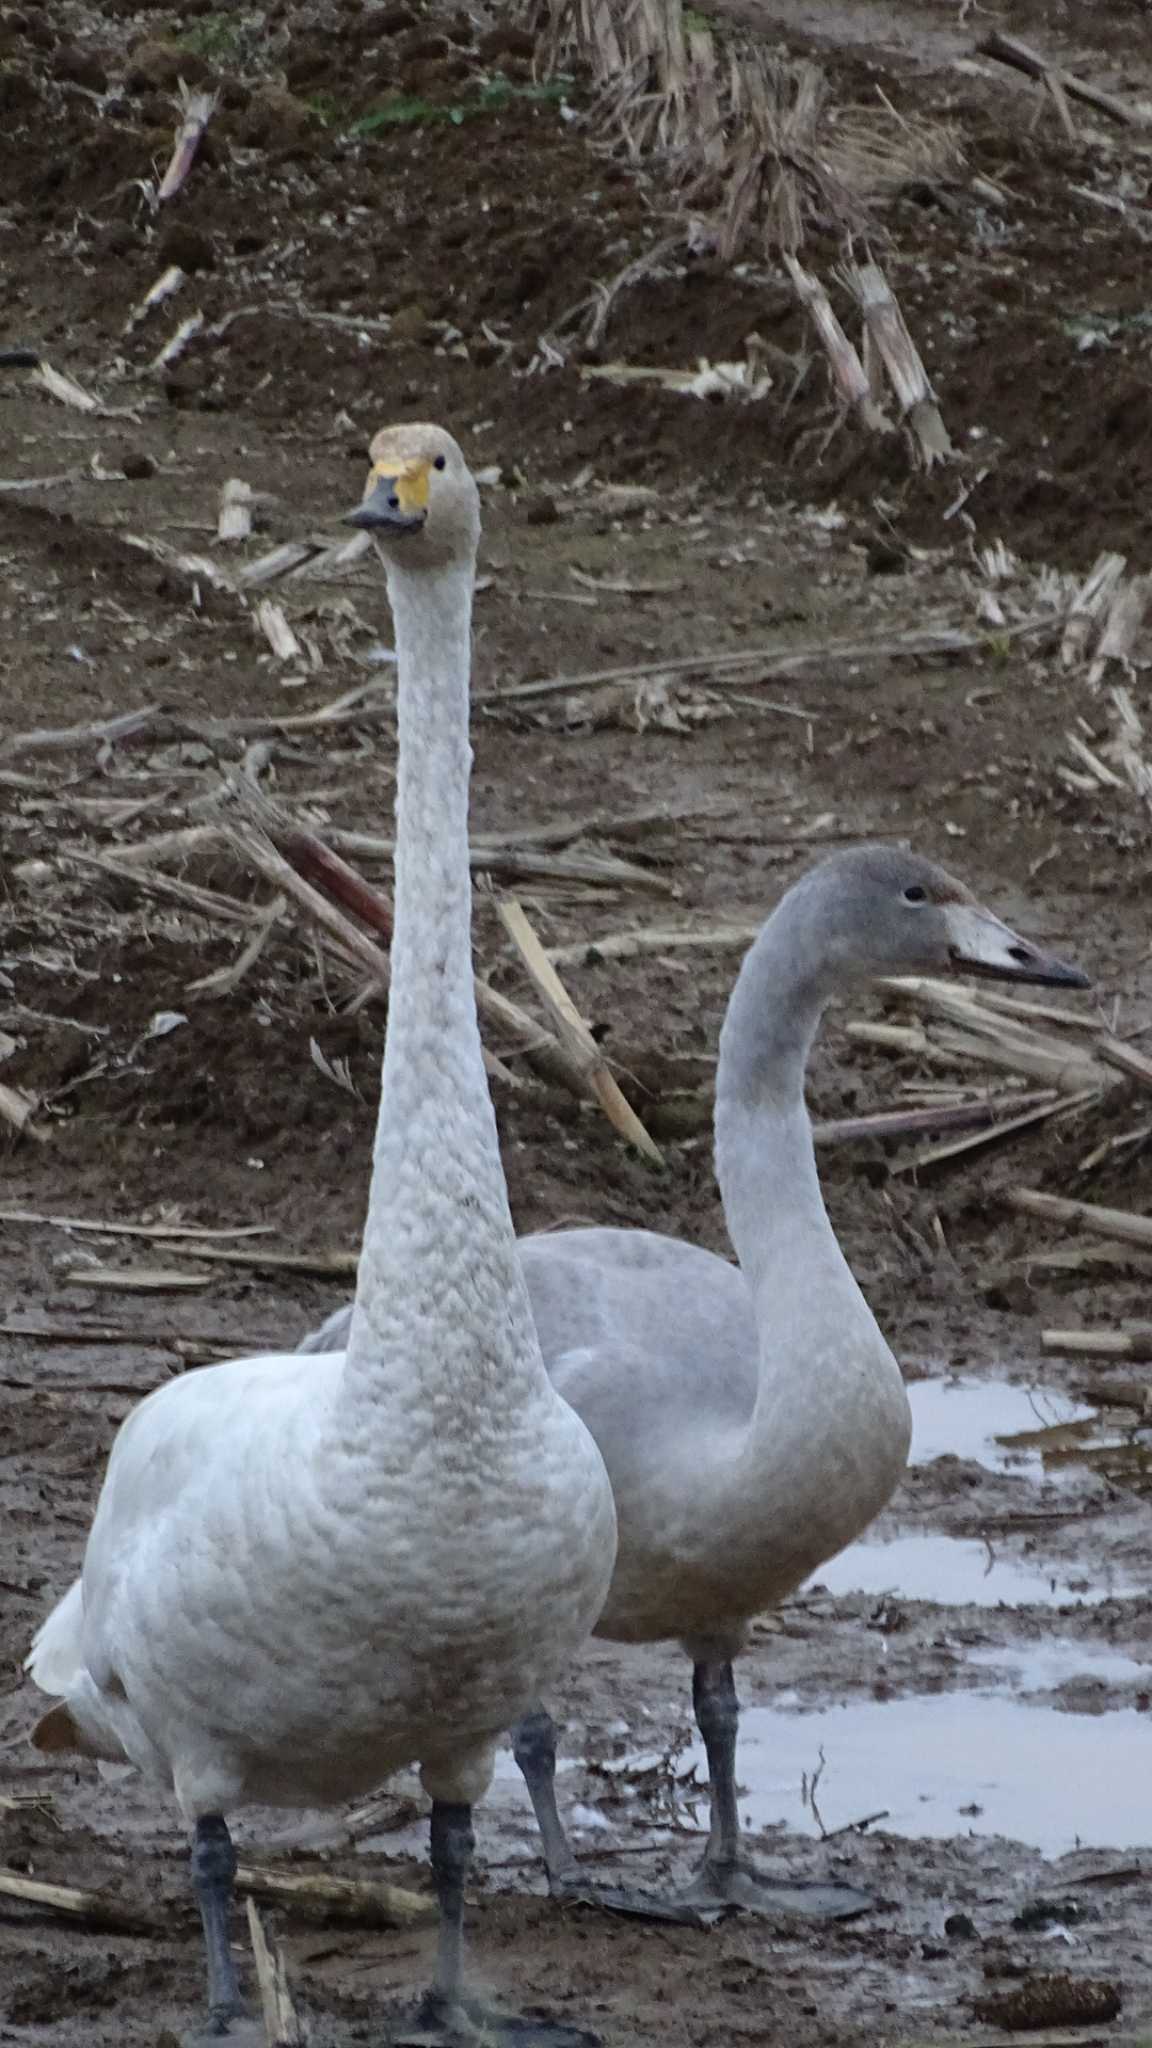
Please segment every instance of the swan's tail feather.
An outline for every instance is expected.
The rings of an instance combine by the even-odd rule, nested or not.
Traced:
[[[48,1695],[60,1697],[67,1695],[83,1665],[82,1639],[83,1605],[81,1580],[77,1579],[45,1619],[35,1637],[24,1667],[36,1685]]]

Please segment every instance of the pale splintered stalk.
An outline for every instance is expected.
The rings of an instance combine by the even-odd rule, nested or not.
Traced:
[[[255,614],[256,624],[263,634],[277,659],[283,661],[299,660],[302,656],[303,650],[281,606],[268,598],[258,602]]]
[[[560,978],[518,900],[508,896],[497,902],[497,914],[550,1014],[563,1046],[582,1073],[587,1091],[596,1100],[617,1132],[654,1165],[663,1165],[663,1155],[623,1095],[585,1021]]]
[[[160,275],[131,312],[123,328],[124,337],[130,335],[155,309],[182,289],[186,279],[186,273],[177,265],[170,265]]]
[[[1107,615],[1117,588],[1127,566],[1127,557],[1114,552],[1106,551],[1100,555],[1072,600],[1060,649],[1060,665],[1066,669],[1077,665],[1085,658],[1092,631]]]
[[[189,175],[203,134],[218,103],[216,94],[202,91],[190,91],[182,79],[178,83],[176,104],[182,116],[172,156],[157,194],[157,204],[161,204],[179,192]]]
[[[886,372],[904,420],[927,470],[937,461],[949,458],[953,450],[935,395],[894,293],[878,264],[847,265],[843,278],[858,301],[867,333]]]
[[[220,541],[243,541],[250,536],[252,528],[252,488],[245,480],[229,477],[221,487],[216,538]]]
[[[149,368],[152,373],[160,373],[168,368],[182,355],[189,344],[200,332],[204,325],[203,316],[199,311],[182,321],[168,341],[151,362]]]
[[[57,370],[44,360],[39,360],[33,372],[31,381],[39,383],[53,398],[73,409],[90,414],[99,413],[102,409],[99,401],[89,392],[65,374]]]
[[[874,401],[867,374],[856,350],[843,329],[818,278],[806,271],[793,254],[785,252],[782,259],[798,298],[808,314],[827,357],[835,386],[846,408],[855,414],[870,432],[892,432],[891,424]]]
[[[1127,584],[1120,582],[1114,592],[1087,679],[1089,690],[1097,690],[1110,661],[1117,661],[1130,673],[1133,650],[1141,632],[1152,595],[1152,578],[1145,575],[1133,578]]]

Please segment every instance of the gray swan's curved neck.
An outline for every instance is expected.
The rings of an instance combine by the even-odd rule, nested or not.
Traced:
[[[389,1010],[369,1205],[343,1382],[343,1408],[402,1404],[413,1429],[477,1444],[491,1432],[506,1436],[512,1419],[545,1380],[516,1248],[475,1009],[468,840],[470,647],[473,570],[471,562],[409,571],[389,557],[386,563],[398,658],[398,769],[393,946]]]
[[[729,1003],[720,1038],[716,1094],[716,1164],[729,1235],[754,1294],[766,1278],[781,1271],[793,1243],[803,1259],[829,1241],[840,1259],[820,1192],[811,1128],[804,1097],[804,1079],[811,1046],[830,992],[825,975],[812,958],[801,926],[786,903],[767,923],[744,960]]]
[[[907,1450],[908,1416],[901,1375],[842,1252],[822,1199],[803,1081],[811,1043],[833,986],[834,948],[819,905],[801,889],[772,916],[743,963],[721,1032],[716,1111],[717,1169],[729,1233],[750,1289],[758,1333],[759,1365],[754,1407],[740,1451],[728,1472],[714,1475],[713,1488],[725,1504],[724,1535],[730,1552],[744,1545],[750,1584],[785,1591],[854,1537],[880,1509],[897,1480]]]

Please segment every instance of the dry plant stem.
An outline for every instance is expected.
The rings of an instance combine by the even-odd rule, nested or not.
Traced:
[[[306,879],[262,831],[239,820],[222,828],[224,837],[244,864],[262,875],[272,886],[330,938],[342,954],[364,969],[378,987],[387,989],[390,972],[387,956]]]
[[[242,479],[230,478],[221,487],[216,539],[222,542],[236,542],[245,540],[250,536],[252,528],[252,490],[250,485]]]
[[[81,745],[114,743],[133,739],[152,732],[157,720],[164,720],[168,716],[160,706],[150,706],[137,711],[121,714],[113,719],[58,729],[38,729],[0,741],[0,754],[9,755],[21,752],[46,751],[66,751]]]
[[[1115,1242],[1053,1251],[1030,1251],[1011,1261],[1012,1268],[1048,1270],[1056,1272],[1078,1273],[1106,1267],[1116,1267],[1133,1272],[1152,1273],[1152,1248],[1146,1251]]]
[[[1033,48],[1016,38],[993,30],[977,44],[977,53],[991,57],[1040,82],[1053,76],[1069,96],[1089,105],[1125,125],[1148,126],[1148,116],[1141,108],[1130,105],[1111,94],[1085,83],[1060,67],[1051,64]]]
[[[1095,654],[1088,671],[1087,681],[1089,689],[1098,690],[1110,661],[1117,661],[1130,672],[1132,653],[1140,633],[1152,594],[1152,577],[1138,576],[1125,583],[1119,583],[1113,594]]]
[[[305,2048],[307,2036],[291,1996],[283,1954],[278,1943],[270,1942],[258,1906],[250,1896],[246,1902],[246,1912],[268,2048]]]
[[[874,262],[846,268],[846,279],[858,301],[866,327],[894,391],[901,414],[917,448],[924,468],[930,470],[936,462],[947,459],[954,453],[934,393],[898,303],[882,270]]]
[[[180,81],[178,103],[183,119],[176,138],[173,154],[157,193],[157,204],[162,203],[175,196],[183,186],[191,170],[202,136],[217,105],[216,94],[208,92],[191,91]]]
[[[138,866],[123,866],[110,856],[76,850],[63,857],[68,861],[96,869],[114,879],[119,879],[147,892],[176,902],[211,919],[247,925],[262,921],[263,913],[259,906],[246,905],[222,893],[205,889],[179,878]]]
[[[337,1250],[319,1251],[308,1254],[280,1253],[255,1249],[251,1251],[173,1245],[166,1248],[169,1257],[231,1265],[258,1270],[299,1273],[324,1278],[356,1278],[359,1254]]]
[[[582,965],[607,960],[626,959],[649,953],[658,954],[683,950],[739,948],[751,944],[762,927],[751,923],[731,926],[719,924],[703,930],[651,928],[614,933],[574,942],[562,947],[546,949],[553,966]]]
[[[1052,631],[1052,616],[1045,613],[993,634],[987,629],[974,630],[941,621],[895,634],[864,639],[828,638],[783,650],[776,644],[745,649],[713,650],[598,671],[560,675],[479,694],[475,703],[497,705],[564,692],[575,692],[652,676],[697,671],[710,674],[722,685],[723,672],[754,668],[760,671],[755,678],[740,677],[742,684],[789,675],[815,664],[928,657],[977,651],[987,646]]]
[[[1109,611],[1115,592],[1127,566],[1127,557],[1113,552],[1105,552],[1098,557],[1071,605],[1060,648],[1060,663],[1065,668],[1077,666],[1086,655],[1088,643],[1092,633]]]
[[[278,893],[265,907],[259,923],[232,962],[186,984],[187,993],[218,997],[230,994],[237,988],[262,955],[276,927],[288,909],[287,899]]]
[[[282,661],[297,661],[303,657],[303,651],[282,607],[266,598],[258,603],[255,614],[256,624],[266,639],[275,657]]]
[[[183,319],[147,367],[153,376],[164,372],[185,352],[191,341],[197,337],[203,329],[204,319],[200,312],[196,312]],[[174,566],[184,566],[176,560]],[[136,545],[145,545],[137,540]],[[209,580],[220,580],[218,576]]]
[[[127,337],[160,305],[181,290],[186,280],[185,272],[178,265],[168,265],[130,314],[122,332]]]
[[[40,1107],[39,1098],[4,1083],[0,1083],[0,1119],[10,1125],[22,1135],[44,1143],[50,1134],[34,1121],[36,1110]]]
[[[1057,1106],[1049,1090],[1041,1094],[1002,1094],[967,1103],[950,1104],[934,1108],[885,1111],[864,1116],[813,1124],[813,1138],[818,1145],[828,1146],[865,1140],[920,1136],[939,1131],[981,1130],[988,1125],[1006,1126],[1017,1123],[1025,1115]],[[907,1164],[894,1170],[908,1171]]]
[[[470,849],[470,864],[473,871],[514,879],[549,879],[629,886],[660,894],[676,894],[677,885],[654,871],[595,851],[554,854],[532,852],[509,843],[487,847],[474,843]],[[342,853],[393,860],[394,842],[374,835],[325,827],[323,843]]]
[[[1045,1330],[1040,1334],[1043,1351],[1106,1359],[1124,1359],[1136,1361],[1152,1361],[1152,1326],[1141,1329],[1101,1330]]]
[[[1095,1040],[1093,1049],[1097,1056],[1108,1065],[1148,1087],[1152,1087],[1152,1058],[1126,1042],[1104,1035]]]
[[[65,1284],[103,1291],[119,1291],[133,1293],[199,1291],[209,1285],[209,1276],[185,1273],[161,1268],[146,1269],[81,1266],[68,1270],[63,1276]]]
[[[236,1871],[237,1890],[257,1899],[326,1919],[380,1929],[405,1929],[434,1923],[438,1914],[433,1898],[383,1882],[333,1876],[317,1871],[288,1871],[241,1864]]]
[[[17,1872],[0,1867],[0,1896],[48,1911],[83,1920],[96,1927],[112,1932],[141,1935],[164,1934],[166,1924],[142,1911],[137,1912],[109,1900],[99,1892],[33,1880]]]
[[[174,858],[181,859],[192,852],[204,849],[219,839],[219,827],[215,825],[194,825],[180,828],[136,842],[116,842],[107,849],[107,856],[122,866],[154,866]]]
[[[314,712],[274,718],[261,717],[191,721],[178,718],[161,706],[151,706],[107,720],[68,728],[36,730],[0,741],[0,758],[22,752],[65,751],[89,744],[143,743],[158,740],[193,739],[210,743],[241,738],[275,737],[289,733],[323,731],[357,723],[372,724],[395,716],[391,699],[383,695],[384,685],[377,682],[361,685]]]
[[[627,1101],[518,901],[507,897],[496,904],[502,924],[515,945],[532,980],[548,1008],[571,1055],[583,1068],[587,1087],[619,1134],[653,1164],[663,1166],[662,1154]]]
[[[314,536],[308,540],[285,543],[240,569],[238,579],[242,586],[249,587],[284,578],[322,578],[345,571],[371,551],[371,538],[367,533],[359,532],[348,538],[334,541],[323,535]]]
[[[1152,1219],[1137,1213],[1100,1206],[1035,1190],[1013,1189],[1005,1196],[1009,1206],[1022,1213],[1057,1224],[1077,1226],[1093,1234],[1141,1247],[1152,1247]]]
[[[89,1324],[18,1323],[0,1323],[0,1336],[27,1341],[64,1345],[137,1347],[186,1354],[193,1350],[207,1359],[233,1360],[276,1353],[278,1340],[239,1336],[233,1339],[221,1334],[165,1330],[157,1331]]]
[[[927,1147],[892,1168],[893,1175],[912,1174],[926,1176],[967,1159],[978,1153],[1000,1146],[1045,1121],[1068,1116],[1098,1100],[1098,1090],[1091,1088],[1074,1095],[1066,1095],[995,1122],[992,1128],[942,1144]]]
[[[0,1225],[13,1223],[50,1227],[109,1236],[125,1236],[149,1239],[200,1240],[214,1241],[232,1238],[247,1238],[270,1234],[274,1226],[255,1224],[214,1228],[202,1226],[182,1226],[176,1223],[158,1224],[129,1223],[110,1219],[79,1218],[16,1208],[0,1209]]]
[[[819,280],[803,268],[794,255],[785,252],[782,259],[801,305],[805,308],[828,360],[834,384],[846,409],[857,416],[862,426],[871,432],[890,433],[893,426],[874,401],[868,376],[857,352],[845,333]]]
[[[270,881],[342,944],[352,941],[360,961],[386,987],[390,968],[386,956],[333,906],[340,903],[390,944],[393,927],[391,907],[387,900],[315,835],[287,817],[252,788],[234,787],[229,794],[233,809],[244,822],[230,830],[228,836],[247,861],[255,862]],[[582,1071],[564,1046],[523,1010],[476,975],[475,990],[479,1013],[515,1036],[528,1061],[541,1077],[562,1084],[582,1099],[586,1093]]]
[[[1097,1019],[1090,1015],[1048,1002],[1005,994],[994,987],[984,987],[978,996],[955,982],[928,976],[879,977],[875,986],[883,992],[930,1007],[940,1005],[945,1014],[953,1015],[958,1004],[970,1011],[995,1013],[1025,1021],[1050,1023],[1093,1034],[1098,1030]]]

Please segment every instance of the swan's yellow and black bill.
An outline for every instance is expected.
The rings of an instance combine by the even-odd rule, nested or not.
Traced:
[[[426,522],[429,497],[431,462],[414,459],[398,465],[375,465],[370,473],[367,491],[361,504],[344,518],[344,523],[370,531],[384,531],[400,534],[418,531]]]
[[[1045,952],[1025,939],[980,905],[970,902],[949,902],[944,913],[950,934],[952,964],[958,972],[982,977],[1057,987],[1088,989],[1093,983],[1081,969]]]

